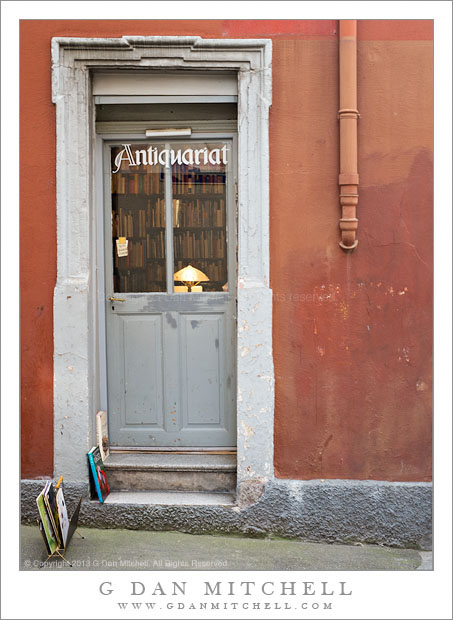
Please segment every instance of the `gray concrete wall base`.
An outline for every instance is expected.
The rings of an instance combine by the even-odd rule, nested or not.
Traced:
[[[380,544],[398,547],[431,549],[432,485],[428,483],[398,483],[375,481],[316,480],[312,481],[274,480],[269,482],[255,504],[244,502],[243,507],[207,506],[112,504],[103,505],[88,499],[88,485],[84,483],[65,483],[65,493],[71,514],[79,495],[85,496],[79,521],[81,525],[99,528],[120,528],[138,530],[173,530],[196,534],[241,534],[249,536],[276,536],[322,542]],[[34,522],[37,516],[36,497],[44,485],[44,481],[24,480],[22,484],[22,520],[26,523]]]

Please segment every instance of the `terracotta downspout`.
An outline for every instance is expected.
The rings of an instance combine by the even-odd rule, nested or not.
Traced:
[[[340,247],[346,251],[353,250],[357,245],[356,233],[358,226],[358,220],[356,216],[356,209],[358,202],[358,190],[359,178],[357,170],[357,122],[359,115],[357,108],[357,20],[339,20],[339,104],[340,108],[338,114],[340,129],[340,171],[339,178],[341,215],[340,224],[341,236]]]

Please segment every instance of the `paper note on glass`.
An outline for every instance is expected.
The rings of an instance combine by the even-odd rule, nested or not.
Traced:
[[[116,241],[117,253],[118,257],[127,256],[128,254],[128,240],[124,237],[119,237]]]

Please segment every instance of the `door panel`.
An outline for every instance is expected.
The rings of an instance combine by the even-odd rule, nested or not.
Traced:
[[[126,315],[118,317],[122,324],[124,358],[124,375],[125,379],[124,392],[125,397],[124,408],[125,417],[124,422],[125,427],[132,425],[149,425],[162,427],[163,417],[162,346],[162,317],[158,315]]]
[[[182,446],[186,447],[232,446],[236,444],[235,404],[236,280],[236,228],[233,168],[233,140],[159,144],[106,144],[105,155],[105,223],[107,360],[109,427],[111,446]],[[186,154],[187,159],[172,166],[156,163],[160,148]],[[191,161],[190,149],[198,151],[199,166]],[[126,241],[128,251],[121,256],[118,244]],[[220,147],[225,159],[220,161]],[[226,163],[226,150],[231,158]]]
[[[224,356],[223,315],[214,315],[206,316],[195,314],[181,315],[181,346],[180,350],[182,362],[181,368],[183,415],[183,428],[194,428],[198,426],[213,426],[220,428],[224,426],[224,397],[223,390]]]

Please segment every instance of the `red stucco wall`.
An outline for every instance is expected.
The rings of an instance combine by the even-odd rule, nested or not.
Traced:
[[[273,103],[270,116],[271,284],[274,291],[274,354],[276,381],[275,418],[275,475],[290,478],[343,478],[429,481],[431,473],[432,195],[432,23],[428,21],[363,21],[358,24],[359,156],[359,248],[350,256],[338,248],[338,49],[336,20],[114,21],[21,21],[21,183],[22,477],[52,475],[53,431],[52,362],[52,299],[56,273],[55,172],[55,114],[50,95],[50,41],[52,36],[197,35],[208,37],[269,37],[273,39]],[[40,160],[33,159],[35,144],[40,144]],[[37,236],[46,243],[35,244]]]

